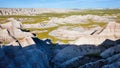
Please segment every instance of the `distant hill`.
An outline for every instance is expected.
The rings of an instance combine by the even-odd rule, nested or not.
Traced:
[[[63,13],[73,11],[72,9],[56,9],[52,8],[54,9],[44,8],[0,8],[0,15],[26,15],[30,16],[31,15],[35,15],[43,13],[52,13],[50,12],[55,13]]]

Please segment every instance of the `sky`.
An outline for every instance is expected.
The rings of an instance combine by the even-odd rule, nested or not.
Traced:
[[[87,8],[120,8],[120,0],[0,0],[0,8],[79,8],[77,9],[84,8],[82,9]]]

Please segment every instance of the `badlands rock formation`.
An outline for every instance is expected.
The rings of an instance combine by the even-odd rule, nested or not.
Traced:
[[[42,9],[38,8],[0,8],[0,15],[27,15],[28,16],[35,15],[43,13],[52,13],[50,12],[55,13],[63,13],[73,11],[75,10],[65,9],[49,9],[45,8],[47,9],[44,9],[40,8]]]
[[[114,41],[118,39],[120,39],[120,29],[119,31],[120,27],[120,24],[115,22],[109,22],[105,27],[101,29],[96,31],[93,35],[85,35],[81,37],[77,40],[72,43],[74,44],[78,44],[76,45],[85,44],[93,44],[98,45],[104,41],[108,39],[110,40],[114,40]],[[112,44],[110,43],[109,43],[110,45]],[[107,45],[108,45],[108,44],[107,43]]]
[[[94,28],[86,29],[80,26],[80,27],[64,26],[62,27],[57,28],[59,29],[54,30],[49,33],[50,36],[53,36],[60,39],[64,39],[65,40],[66,39],[71,40],[75,40],[79,38],[80,37],[85,36],[83,35],[88,35],[92,34],[95,30],[99,29],[101,27]]]
[[[4,24],[0,24],[0,27],[3,28],[11,28],[12,27],[21,28],[22,24],[21,22],[17,21],[12,18],[9,18],[8,21],[10,21]]]
[[[63,18],[51,17],[51,19],[47,21],[44,22],[48,22],[46,23],[42,23],[45,21],[41,22],[39,24],[39,22],[35,24],[23,24],[23,28],[44,28],[53,27],[61,25],[69,25],[78,24],[76,25],[82,24],[86,24],[92,22],[90,21],[98,23],[104,22],[102,23],[107,23],[111,21],[115,21],[116,17],[117,16],[105,16],[91,15],[73,15],[71,16],[70,16]]]
[[[0,36],[0,40],[2,40],[0,42],[5,42],[8,43],[12,42],[16,40],[22,39],[26,37],[33,37],[33,34],[29,32],[25,32],[20,29],[21,27],[22,29],[22,25],[21,22],[15,20],[11,18],[10,20],[11,21],[4,24],[0,24],[0,29],[1,27],[0,34],[1,32]]]
[[[113,22],[108,23],[105,27],[101,29],[91,33],[86,33],[89,34],[90,34],[90,36],[84,35],[82,36],[85,37],[85,41],[87,39],[92,39],[94,40],[87,40],[85,44],[88,44],[86,45],[82,45],[78,46],[70,44],[65,44],[67,45],[61,44],[53,44],[50,39],[42,40],[41,40],[36,37],[31,33],[30,32],[26,32],[20,29],[24,26],[17,21],[12,19],[11,23],[10,23],[0,24],[0,44],[0,68],[120,68],[120,49],[119,51],[120,45],[120,35],[119,30],[120,24]],[[99,42],[101,37],[109,40],[106,41],[102,39],[102,41],[101,43]],[[99,46],[91,45],[94,44],[92,41],[99,43]],[[110,45],[108,44],[113,43]],[[13,22],[13,21],[15,21],[17,22]],[[13,25],[14,23],[15,23],[15,25]],[[82,42],[80,41],[79,41],[80,43]],[[88,43],[90,42],[92,42],[92,43]],[[71,29],[74,30],[76,29]],[[92,31],[87,31],[90,32]],[[95,40],[96,38],[97,40]],[[82,28],[81,29],[82,31]],[[83,30],[84,32],[84,29]],[[71,34],[72,36],[72,33]],[[8,43],[5,43],[6,42]],[[106,44],[103,44],[104,43]]]
[[[82,15],[84,16],[80,15],[71,15],[73,16],[69,16],[64,18],[53,18],[48,22],[50,23],[63,24],[75,24],[88,23],[90,19],[91,20],[95,22],[106,22],[113,21],[113,18],[116,18],[116,16],[105,16],[91,15]]]

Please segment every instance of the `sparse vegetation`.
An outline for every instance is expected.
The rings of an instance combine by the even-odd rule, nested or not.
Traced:
[[[35,36],[41,39],[50,38],[54,44],[55,43],[58,41],[65,43],[68,43],[70,41],[68,40],[64,40],[58,39],[49,35],[49,31],[50,32],[53,30],[57,29],[59,27],[52,27],[50,28],[31,28],[27,29],[28,30],[33,31],[37,30],[42,31],[43,30],[47,30],[47,32],[38,33],[34,33],[37,35]],[[24,29],[22,30],[26,30],[26,29]]]
[[[6,16],[0,16],[0,23],[5,23],[7,18],[24,19],[22,21],[23,24],[29,24],[42,23],[46,23],[48,22],[44,22],[49,20],[53,17],[62,18],[74,15],[86,15],[90,14],[93,15],[97,15],[102,16],[108,14],[106,15],[118,14],[120,13],[120,9],[111,9],[107,10],[109,9],[103,9],[105,10],[101,9],[100,9],[98,10],[79,10],[74,12],[62,13],[47,13],[39,14],[35,16],[28,16],[18,15],[14,15],[8,16],[10,15]],[[53,39],[51,40],[54,42],[58,41],[66,43],[70,41],[71,40],[64,40],[58,39],[54,37],[48,35],[50,31],[51,32],[53,30],[57,29],[58,27],[65,26],[73,26],[73,28],[76,27],[83,26],[81,27],[87,28],[96,27],[92,25],[96,25],[102,27],[107,24],[105,23],[107,22],[96,22],[90,19],[89,18],[88,23],[80,24],[73,24],[75,25],[71,24],[59,24],[58,26],[49,28],[32,28],[26,29],[24,30],[30,31],[28,30],[33,31],[38,30],[40,31],[47,30],[46,32],[36,33],[35,33],[37,37],[42,39],[47,38]],[[117,22],[119,22],[120,24],[120,16],[118,16]],[[22,29],[23,31],[24,29],[24,28]]]

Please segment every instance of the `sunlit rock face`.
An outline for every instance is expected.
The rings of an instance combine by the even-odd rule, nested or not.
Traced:
[[[9,43],[15,41],[16,39],[16,41],[20,39],[24,39],[26,37],[33,37],[34,35],[33,34],[29,32],[25,32],[21,30],[22,26],[21,22],[18,21],[12,18],[9,18],[9,21],[11,21],[4,24],[0,24],[1,27],[0,28],[1,28],[0,33],[1,33],[0,36],[1,42]]]
[[[93,44],[98,45],[104,41],[108,39],[112,40],[116,41],[114,40],[120,39],[120,29],[119,31],[120,27],[120,24],[119,24],[115,22],[109,22],[106,26],[101,29],[97,31],[92,35],[85,35],[81,37],[77,40],[72,43],[74,44],[78,44],[76,45],[85,44]]]
[[[28,32],[25,32],[20,29],[17,29],[13,27],[12,27],[8,29],[12,37],[13,36],[16,38],[20,38],[29,37],[27,36],[33,37],[32,33]]]
[[[35,43],[33,39],[31,38],[33,37],[26,37],[22,39],[17,41],[12,42],[8,45],[14,45],[15,46],[20,45],[22,47],[30,46],[31,45],[35,45]]]
[[[99,33],[99,35],[104,36],[115,36],[116,38],[120,38],[120,29],[119,31],[120,27],[120,24],[115,22],[109,22]]]
[[[9,18],[8,21],[10,21],[4,24],[0,24],[1,28],[12,28],[10,27],[21,28],[22,27],[22,23],[18,21],[13,18]]]
[[[110,39],[116,41],[114,40],[118,40],[113,36],[93,36],[89,35],[91,36],[85,36],[81,37],[75,41],[71,42],[71,44],[82,45],[82,44],[86,44],[99,45],[105,41],[107,41],[107,39]],[[104,43],[105,46],[106,44],[109,45],[115,44],[110,41],[110,43],[108,40],[108,43]]]
[[[11,42],[16,40],[9,35],[11,34],[9,34],[7,29],[4,29],[0,30],[0,42],[6,42],[10,43]]]
[[[48,34],[51,36],[61,39],[75,40],[78,39],[80,37],[82,37],[86,35],[86,36],[91,34],[96,30],[102,28],[100,27],[91,28],[87,29],[80,26],[78,27],[66,26],[62,26],[64,27],[60,27],[55,30],[52,31]]]

